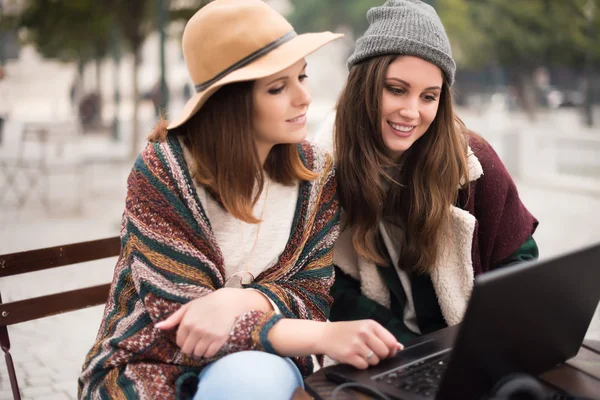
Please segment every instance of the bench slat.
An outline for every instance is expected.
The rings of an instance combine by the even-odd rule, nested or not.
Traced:
[[[15,275],[58,267],[100,259],[116,256],[118,256],[120,251],[120,237],[109,238],[41,249],[0,255],[0,278]]]
[[[0,326],[8,326],[27,321],[33,320],[97,305],[104,304],[107,300],[110,288],[110,283],[96,286],[59,293],[8,303],[0,304]]]

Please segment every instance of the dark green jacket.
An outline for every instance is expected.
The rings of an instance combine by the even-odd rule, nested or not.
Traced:
[[[406,295],[395,268],[389,267],[376,267],[390,291],[391,296],[390,309],[361,294],[359,281],[354,279],[336,267],[336,279],[331,291],[334,301],[330,316],[330,321],[342,321],[362,319],[372,319],[378,322],[396,336],[401,343],[407,343],[419,335],[410,330],[403,322],[406,302]],[[444,328],[448,326],[443,317],[432,282],[428,275],[409,273],[418,326],[422,335]],[[538,255],[538,249],[535,240],[530,236],[520,248],[499,267],[505,267],[513,264],[536,259]]]

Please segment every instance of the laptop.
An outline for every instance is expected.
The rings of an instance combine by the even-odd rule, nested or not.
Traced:
[[[600,243],[556,258],[529,262],[503,268],[480,275],[475,280],[473,291],[461,324],[422,337],[420,342],[401,351],[394,357],[366,370],[360,370],[341,364],[323,369],[327,378],[336,383],[354,382],[376,389],[394,399],[416,400],[433,399],[480,399],[488,394],[501,379],[513,373],[525,373],[535,376],[556,366],[577,354],[600,300]]]

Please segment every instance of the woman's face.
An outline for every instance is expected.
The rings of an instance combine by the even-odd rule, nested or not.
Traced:
[[[443,81],[443,75],[440,68],[420,58],[411,56],[400,56],[387,69],[382,96],[381,113],[382,138],[391,156],[397,159],[419,139],[424,135],[435,118],[438,110]]]
[[[253,124],[255,131],[257,147],[260,154],[262,149],[268,149],[277,144],[299,143],[307,136],[306,121],[306,112],[311,101],[311,97],[305,75],[306,61],[302,59],[286,69],[268,77],[257,80],[253,86],[253,97],[254,111]]]

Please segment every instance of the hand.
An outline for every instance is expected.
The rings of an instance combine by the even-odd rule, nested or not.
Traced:
[[[201,358],[210,358],[216,355],[228,338],[235,321],[243,312],[240,308],[240,304],[235,293],[226,289],[221,289],[197,299],[191,301],[183,306],[165,320],[156,324],[156,328],[163,330],[170,330],[179,325],[177,332],[176,341],[182,352],[190,357]]]
[[[398,350],[403,349],[403,345],[399,343],[392,334],[378,323],[372,320],[361,320],[357,321],[350,321],[327,323],[324,326],[320,342],[322,347],[319,353],[324,354],[341,363],[349,364],[360,369],[365,369],[370,365],[376,365],[382,360],[386,358],[395,356]]]

